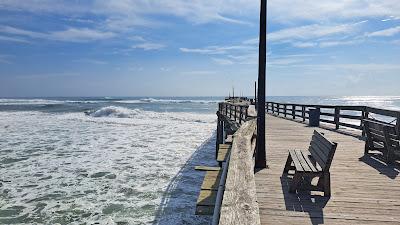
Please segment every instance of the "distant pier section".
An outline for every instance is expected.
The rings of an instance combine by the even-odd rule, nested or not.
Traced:
[[[266,102],[266,141],[267,169],[255,169],[255,162],[257,135],[257,115],[253,98],[227,98],[219,104],[217,113],[218,119],[215,157],[220,167],[197,167],[206,173],[197,203],[196,214],[213,215],[213,224],[349,224],[398,224],[400,220],[399,208],[400,200],[400,111],[361,106],[312,105],[288,103]],[[319,179],[295,181],[301,183],[300,188],[293,193],[288,190],[293,182],[293,174],[283,175],[288,151],[296,149],[306,150],[315,145],[311,141],[314,131],[318,131],[326,138],[338,144],[330,169],[330,197],[319,191],[309,190],[309,185],[318,185]],[[302,164],[294,165],[290,168],[296,168]]]

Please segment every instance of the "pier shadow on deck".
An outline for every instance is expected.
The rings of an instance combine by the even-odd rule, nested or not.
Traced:
[[[211,224],[212,216],[199,216],[195,215],[196,202],[205,173],[204,171],[195,171],[194,167],[199,165],[210,166],[219,166],[215,160],[215,144],[216,132],[214,132],[211,137],[201,144],[191,156],[171,181],[162,197],[161,203],[157,210],[153,224],[164,225],[187,224]]]

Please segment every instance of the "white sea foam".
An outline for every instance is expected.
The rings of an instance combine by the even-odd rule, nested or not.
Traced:
[[[118,103],[131,104],[142,104],[146,102],[139,100],[120,100],[118,101],[114,101]]]
[[[158,99],[150,98],[147,98],[139,100],[143,102],[154,103],[195,103],[206,104],[217,103],[220,101],[214,100],[202,100],[184,99]]]
[[[58,104],[62,104],[65,102],[63,101],[55,100],[37,99],[0,99],[0,105],[45,105]]]
[[[194,216],[194,209],[196,194],[201,183],[201,173],[193,171],[193,164],[186,164],[189,159],[197,165],[212,161],[214,141],[209,139],[215,127],[215,114],[183,113],[162,113],[111,106],[99,109],[89,116],[82,113],[53,114],[38,112],[0,112],[0,116],[7,119],[0,120],[0,172],[2,181],[1,194],[2,201],[1,209],[12,211],[10,215],[0,218],[0,223],[11,223],[20,219],[26,224],[39,223],[51,224],[60,223],[82,224],[87,223],[114,224],[118,222],[132,224],[147,224],[156,221],[165,221],[169,224],[194,223],[205,223],[207,218]],[[191,156],[198,148],[204,150],[203,155]]]
[[[137,109],[128,109],[123,107],[111,106],[107,106],[95,111],[96,112],[90,113],[90,116],[97,117],[108,117],[127,118],[132,118],[136,115],[140,114],[141,112],[141,110]]]

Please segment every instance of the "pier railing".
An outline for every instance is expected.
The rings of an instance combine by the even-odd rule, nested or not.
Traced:
[[[229,117],[230,120],[234,121],[240,125],[246,121],[249,115],[248,111],[249,107],[249,105],[248,104],[234,103],[225,102],[221,102],[220,104],[219,102],[219,112],[223,115],[227,117]]]
[[[344,106],[322,105],[293,104],[289,103],[266,102],[266,112],[272,114],[293,119],[300,119],[305,121],[309,119],[309,113],[311,108],[318,109],[320,110],[320,122],[332,124],[338,129],[341,127],[346,127],[361,130],[363,130],[363,120],[369,118],[381,122],[389,124],[395,124],[397,131],[400,131],[400,111],[389,110],[363,106]]]

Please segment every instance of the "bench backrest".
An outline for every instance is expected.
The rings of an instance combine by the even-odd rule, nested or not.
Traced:
[[[324,171],[329,171],[337,146],[337,143],[329,141],[329,140],[325,138],[322,134],[317,131],[314,131],[311,142],[310,141],[309,151],[311,155],[319,165],[322,169]]]
[[[363,121],[365,133],[367,138],[367,141],[374,142],[382,142],[389,146],[393,147],[398,148],[400,143],[399,144],[400,137],[397,131],[396,130],[396,126],[394,125],[381,122],[374,120],[368,119],[364,119]]]

